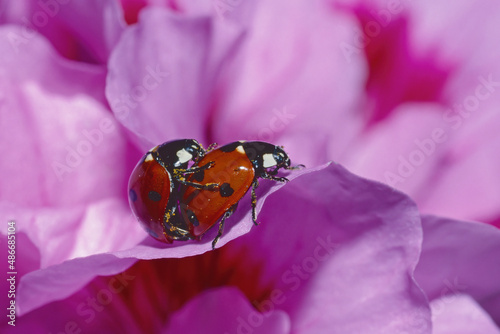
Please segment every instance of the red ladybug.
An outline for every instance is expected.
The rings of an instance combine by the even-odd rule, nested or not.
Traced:
[[[191,175],[187,180],[203,185],[218,184],[218,188],[204,189],[198,189],[188,186],[183,187],[183,192],[180,207],[183,218],[187,223],[191,235],[198,238],[219,221],[219,231],[212,243],[213,250],[222,234],[225,221],[235,210],[238,203],[251,187],[252,220],[256,226],[256,196],[255,191],[259,184],[259,178],[267,179],[279,182],[287,182],[288,178],[276,176],[280,169],[296,169],[304,166],[302,165],[292,167],[288,156],[281,147],[264,142],[256,141],[247,142],[243,141],[237,141],[221,147],[208,153],[197,163],[201,165],[213,163],[209,169],[201,169]]]
[[[179,194],[181,185],[189,186],[194,188],[215,189],[217,185],[209,183],[201,184],[185,180],[189,174],[211,168],[211,163],[193,165],[208,152],[195,140],[189,139],[183,139],[165,143],[155,147],[146,153],[134,169],[129,180],[129,202],[134,215],[149,234],[158,240],[169,243],[175,240],[188,240],[193,238],[189,231],[189,224],[182,219],[178,211]],[[187,168],[191,162],[193,166]]]

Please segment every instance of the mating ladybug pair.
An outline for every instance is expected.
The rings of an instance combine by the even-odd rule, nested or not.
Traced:
[[[164,143],[151,149],[140,161],[133,171],[129,181],[129,200],[133,213],[149,234],[158,240],[168,243],[178,240],[200,239],[207,230],[219,221],[219,231],[212,243],[213,249],[223,232],[224,222],[235,210],[239,201],[251,187],[252,219],[256,225],[256,196],[255,191],[259,184],[257,179],[262,178],[280,182],[287,182],[287,178],[276,176],[279,169],[296,169],[304,166],[302,165],[291,167],[289,158],[282,148],[268,143],[256,141],[247,142],[239,141],[214,149],[214,144],[205,150],[195,139],[184,139]]]

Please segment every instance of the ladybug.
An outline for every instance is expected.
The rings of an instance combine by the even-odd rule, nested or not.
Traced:
[[[214,146],[212,145],[206,150],[194,139],[183,139],[164,143],[153,148],[146,153],[133,170],[129,180],[128,189],[129,204],[135,216],[148,233],[156,239],[170,244],[174,240],[188,240],[193,238],[189,232],[189,225],[181,219],[178,210],[178,204],[181,185],[189,186],[195,189],[216,189],[218,185],[210,183],[201,184],[187,180],[188,175],[208,169],[213,165],[209,162],[201,165],[194,165]]]
[[[303,165],[291,167],[290,159],[281,146],[259,141],[236,141],[209,152],[197,163],[201,165],[211,164],[210,168],[200,168],[189,176],[188,180],[203,185],[218,184],[217,188],[208,189],[203,187],[196,188],[188,186],[182,187],[183,191],[180,203],[180,208],[184,221],[188,224],[190,234],[198,239],[209,229],[219,221],[218,233],[212,243],[212,249],[214,249],[223,232],[225,220],[234,212],[239,202],[251,187],[251,195],[252,217],[253,223],[257,226],[256,213],[256,190],[259,185],[259,178],[280,182],[287,182],[288,178],[276,176],[280,169],[292,170],[304,167]]]

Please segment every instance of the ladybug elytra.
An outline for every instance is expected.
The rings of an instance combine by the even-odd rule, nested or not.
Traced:
[[[198,171],[187,178],[202,185],[217,183],[219,188],[210,190],[185,187],[182,196],[180,209],[184,220],[189,222],[190,233],[198,238],[219,221],[219,231],[212,244],[213,249],[222,235],[225,221],[235,210],[242,197],[251,189],[252,220],[257,226],[256,213],[256,190],[259,184],[259,178],[271,180],[278,182],[287,182],[288,178],[276,176],[280,169],[296,169],[304,166],[291,167],[289,157],[282,148],[265,142],[255,141],[238,141],[226,145],[212,151],[199,161],[201,165],[213,162],[211,168]]]
[[[148,233],[156,239],[170,244],[174,240],[187,240],[192,239],[187,225],[180,217],[178,210],[179,186],[184,185],[194,187],[210,188],[216,186],[212,184],[201,185],[187,181],[187,175],[210,167],[210,165],[188,167],[189,163],[194,163],[205,155],[206,151],[196,140],[187,139],[168,142],[157,146],[146,153],[133,170],[129,180],[129,203],[135,216]]]

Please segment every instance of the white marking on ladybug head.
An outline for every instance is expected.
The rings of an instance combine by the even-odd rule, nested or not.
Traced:
[[[245,154],[245,151],[242,145],[240,145],[236,147],[236,150],[238,153]]]
[[[182,149],[178,151],[177,152],[176,154],[181,164],[185,163],[189,161],[193,158],[192,154],[185,150],[186,149]]]
[[[273,154],[269,153],[267,153],[263,155],[263,167],[266,168],[272,167],[277,165],[277,162],[274,157]]]
[[[153,160],[153,156],[152,156],[151,152],[148,152],[144,160],[146,162],[152,161]]]

